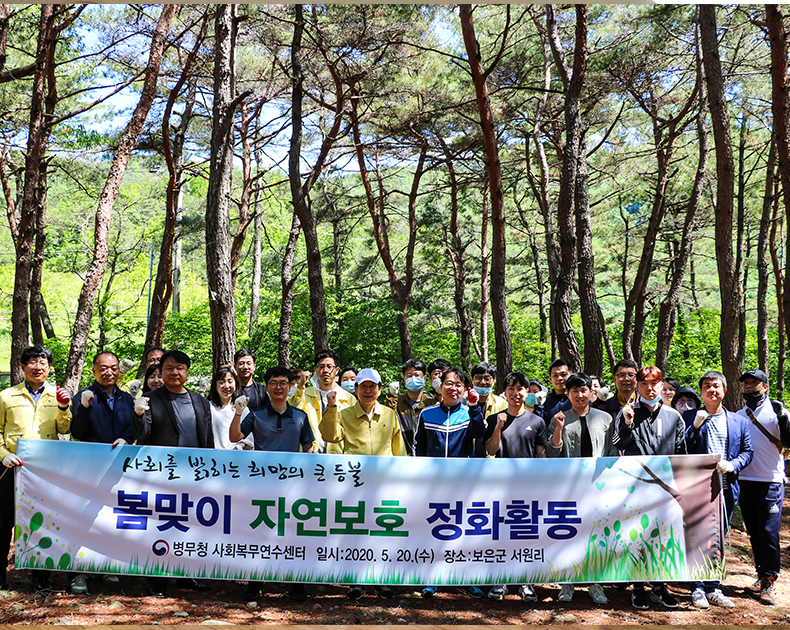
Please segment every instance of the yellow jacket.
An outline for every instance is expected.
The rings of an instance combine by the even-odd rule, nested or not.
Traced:
[[[492,393],[486,398],[486,410],[485,408],[484,418],[488,418],[488,416],[507,410],[508,404],[504,398]]]
[[[297,389],[287,402],[291,405],[300,409],[306,413],[315,437],[313,444],[313,453],[322,452],[319,425],[322,418],[322,399],[319,390],[312,386],[308,386],[303,390]],[[342,410],[355,404],[357,398],[335,384],[337,410]],[[342,445],[334,444],[327,444],[326,452],[332,454],[339,454],[343,453]]]
[[[353,406],[338,411],[336,407],[327,407],[320,423],[321,436],[329,443],[339,443],[343,445],[343,453],[359,455],[398,456],[406,456],[406,450],[397,416],[393,410],[376,402],[370,419],[357,401]]]
[[[10,453],[16,453],[18,439],[58,439],[58,433],[65,434],[69,432],[71,421],[71,412],[70,405],[64,410],[60,409],[56,399],[56,387],[45,382],[44,390],[36,405],[24,382],[0,392],[0,460]]]

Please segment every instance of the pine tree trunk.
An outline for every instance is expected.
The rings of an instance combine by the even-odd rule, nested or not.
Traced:
[[[236,5],[216,5],[215,28],[213,121],[211,141],[211,162],[206,205],[206,260],[212,333],[213,368],[215,372],[222,366],[231,364],[236,348],[235,307],[231,264],[230,241],[230,211],[233,163],[235,92]]]

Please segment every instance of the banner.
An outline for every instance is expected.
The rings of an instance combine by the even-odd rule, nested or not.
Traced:
[[[644,581],[686,581],[723,578],[723,512],[719,476],[714,470],[718,456],[636,457],[573,459],[451,459],[384,457],[125,446],[43,440],[20,440],[17,453],[25,464],[16,473],[16,563],[18,567],[121,574],[314,583],[444,585]]]

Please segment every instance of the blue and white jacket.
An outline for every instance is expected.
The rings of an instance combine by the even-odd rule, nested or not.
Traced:
[[[447,407],[442,402],[423,409],[418,418],[415,433],[414,455],[445,458],[474,457],[474,440],[483,438],[485,431],[483,411],[479,405],[469,406],[460,403],[453,407]]]

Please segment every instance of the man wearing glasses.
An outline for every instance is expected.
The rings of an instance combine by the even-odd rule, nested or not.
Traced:
[[[248,402],[245,396],[235,400],[235,414],[229,429],[229,437],[232,443],[240,441],[252,433],[255,451],[299,452],[301,450],[308,453],[313,452],[314,436],[306,413],[288,404],[288,396],[292,374],[290,370],[279,365],[268,369],[264,376],[267,396],[269,401],[265,407],[253,410],[241,421],[241,415]],[[263,582],[249,581],[246,595],[247,601],[256,600],[261,594]],[[306,595],[304,583],[292,583],[289,596],[295,601],[304,601]]]
[[[343,452],[342,444],[327,444],[320,439],[319,425],[328,403],[327,399],[330,392],[335,392],[335,402],[338,412],[353,405],[356,401],[356,397],[339,386],[336,381],[339,359],[337,354],[330,349],[323,349],[316,354],[314,366],[315,372],[315,385],[307,386],[307,381],[312,375],[308,372],[303,372],[298,382],[296,390],[288,402],[293,406],[298,408],[307,413],[312,430],[315,437],[314,452],[325,452],[338,454]]]
[[[637,379],[637,373],[638,365],[633,361],[625,359],[617,363],[613,371],[614,375],[615,395],[610,397],[603,405],[603,410],[606,411],[615,419],[625,405],[636,401]]]

